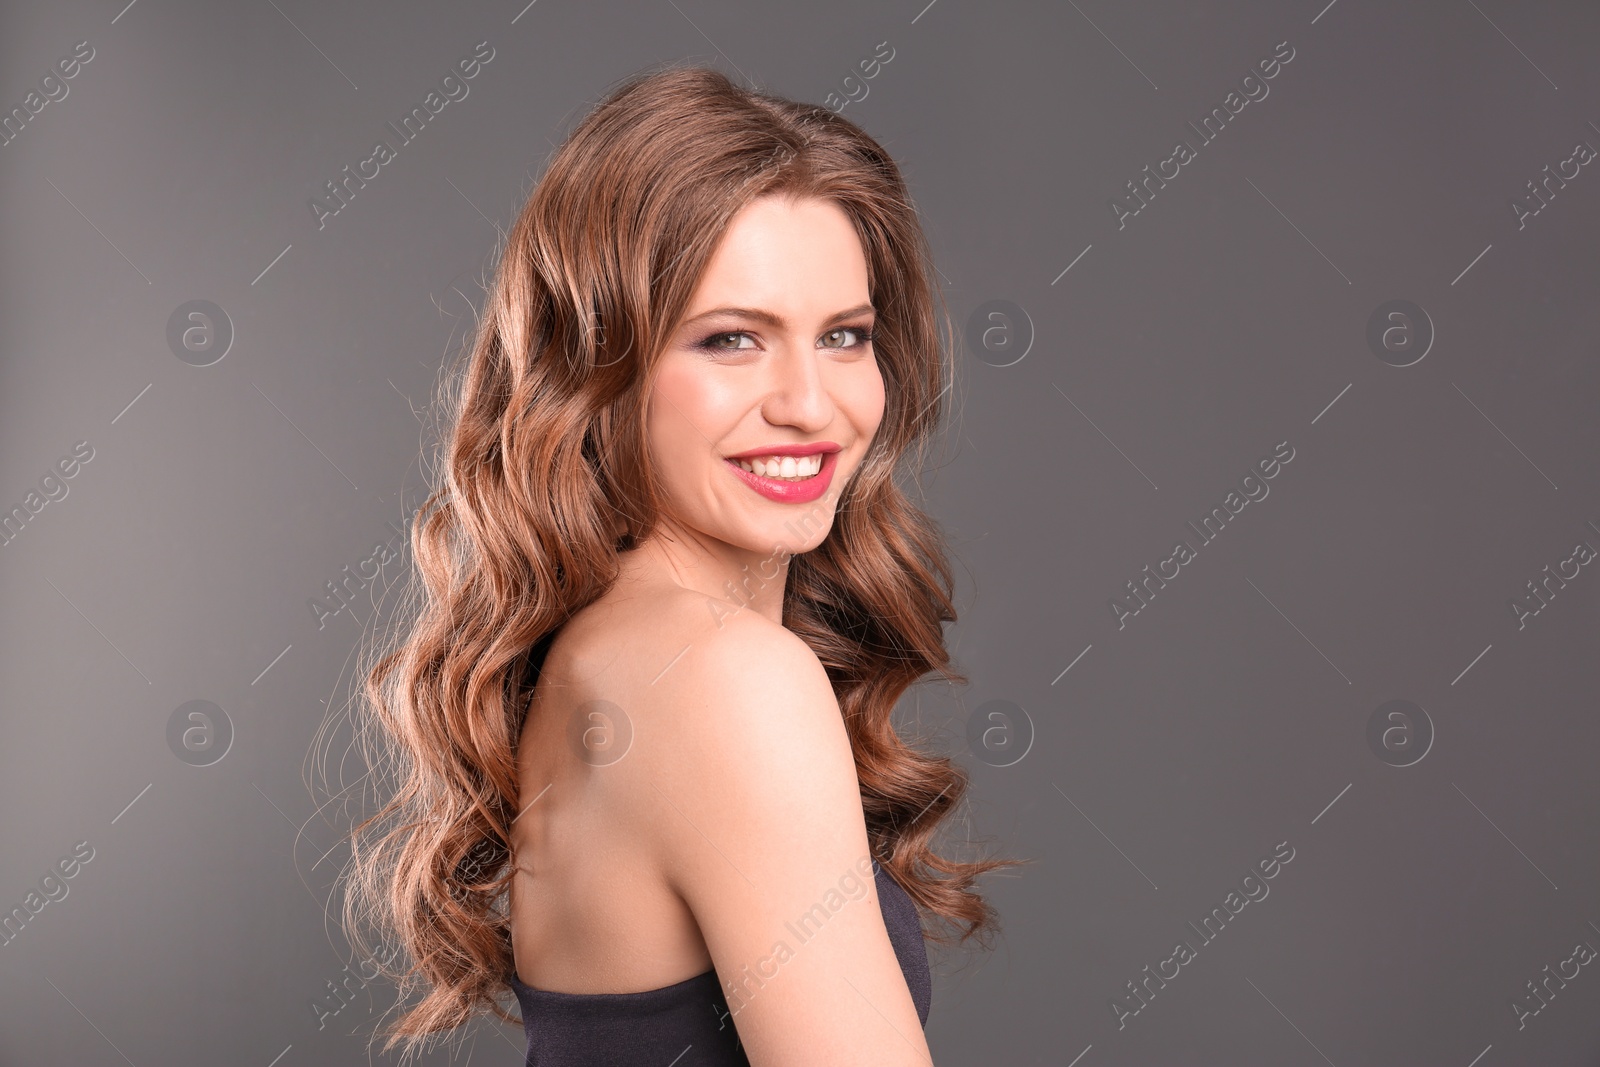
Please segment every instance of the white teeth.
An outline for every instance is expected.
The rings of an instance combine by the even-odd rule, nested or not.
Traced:
[[[792,456],[774,456],[753,460],[741,459],[736,461],[742,469],[760,476],[784,480],[802,480],[815,476],[820,470],[823,457],[821,453],[810,456],[797,458]]]

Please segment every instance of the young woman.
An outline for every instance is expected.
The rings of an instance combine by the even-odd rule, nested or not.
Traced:
[[[520,1004],[530,1065],[924,1064],[930,983],[919,912],[974,934],[993,933],[995,913],[973,888],[976,877],[1013,861],[944,859],[929,844],[967,788],[961,768],[904,744],[890,720],[898,698],[928,671],[965,684],[950,666],[941,624],[955,618],[943,538],[892,478],[904,457],[913,475],[941,415],[945,362],[926,243],[898,167],[868,134],[831,111],[740,88],[716,71],[690,68],[636,75],[601,102],[557,151],[510,232],[453,408],[442,478],[413,528],[413,552],[427,595],[407,637],[372,666],[367,682],[379,768],[397,787],[387,807],[359,827],[346,918],[357,944],[365,921],[406,950],[400,990],[424,992],[387,1034],[410,1048],[485,1011],[516,1023],[500,1004],[509,988]]]

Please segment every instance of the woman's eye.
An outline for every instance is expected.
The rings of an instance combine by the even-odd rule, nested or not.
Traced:
[[[865,329],[852,327],[841,327],[828,331],[823,335],[824,347],[835,347],[846,348],[859,346],[871,340],[873,335]],[[854,337],[852,341],[845,343],[841,340],[847,335]],[[837,339],[840,343],[833,343]]]
[[[743,348],[754,347],[753,343],[749,345],[739,344],[739,340],[750,340],[749,335],[744,332],[725,332],[711,335],[701,342],[699,347],[715,349],[732,350]],[[728,339],[732,339],[736,342],[730,345],[725,343]]]

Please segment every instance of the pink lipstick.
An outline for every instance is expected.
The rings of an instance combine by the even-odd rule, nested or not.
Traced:
[[[751,488],[765,497],[779,503],[808,503],[818,499],[828,490],[836,467],[838,453],[837,446],[826,442],[811,446],[779,446],[765,451],[753,450],[740,456],[724,459],[729,468]],[[753,459],[779,455],[806,456],[824,452],[818,474],[802,481],[787,481],[766,477],[745,470],[735,461],[740,458]]]

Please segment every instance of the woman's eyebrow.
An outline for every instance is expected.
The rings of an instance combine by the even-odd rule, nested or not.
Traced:
[[[716,316],[738,317],[753,320],[778,329],[784,329],[787,325],[786,320],[772,312],[757,308],[733,307],[718,307],[685,320],[685,326]],[[864,304],[835,313],[822,324],[826,327],[847,319],[876,311],[871,304]]]

